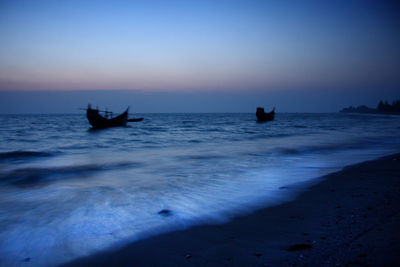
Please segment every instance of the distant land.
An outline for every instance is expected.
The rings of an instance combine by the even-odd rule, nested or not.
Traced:
[[[386,100],[385,102],[381,101],[378,104],[376,108],[372,108],[365,105],[358,106],[356,107],[350,106],[341,110],[340,111],[340,112],[349,113],[359,113],[380,114],[389,114],[400,115],[400,100],[397,100],[392,102],[392,104],[389,104]]]

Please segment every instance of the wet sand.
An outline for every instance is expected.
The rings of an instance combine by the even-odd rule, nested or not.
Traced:
[[[135,242],[117,250],[99,253],[88,257],[77,259],[67,265],[74,266],[295,266],[400,266],[400,153],[376,160],[344,168],[342,171],[323,177],[318,184],[312,186],[292,201],[281,205],[264,209],[247,216],[237,218],[227,224],[198,226],[185,230],[168,233]]]

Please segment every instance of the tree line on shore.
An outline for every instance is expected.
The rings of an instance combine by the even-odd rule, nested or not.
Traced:
[[[391,103],[393,104],[389,104],[387,101],[383,102],[382,99],[378,104],[376,108],[371,108],[365,105],[363,105],[355,107],[351,106],[343,109],[339,112],[354,113],[361,113],[382,114],[400,114],[400,100],[396,100]]]

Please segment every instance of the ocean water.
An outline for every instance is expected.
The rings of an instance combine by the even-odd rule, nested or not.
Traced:
[[[400,117],[384,115],[330,114],[278,114],[275,121],[260,124],[255,122],[255,114],[138,114],[146,119],[142,122],[132,123],[128,126],[101,130],[90,130],[85,115],[0,115],[0,266],[29,266],[56,265],[106,249],[111,249],[147,236],[200,224],[223,223],[237,216],[250,213],[258,208],[281,203],[295,197],[299,192],[325,174],[337,171],[345,166],[400,151]]]

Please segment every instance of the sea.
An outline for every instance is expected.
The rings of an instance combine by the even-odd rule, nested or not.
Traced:
[[[321,180],[324,175],[341,170],[346,166],[400,151],[400,116],[334,113],[329,114],[301,113],[277,113],[274,121],[258,124],[254,113],[212,114],[135,114],[145,119],[141,122],[131,123],[126,127],[92,130],[84,114],[12,115],[0,115],[0,266],[54,266],[101,251],[115,249],[134,241],[170,231],[185,229],[194,225],[224,223],[238,216],[249,214],[255,210],[292,200],[303,190]]]

